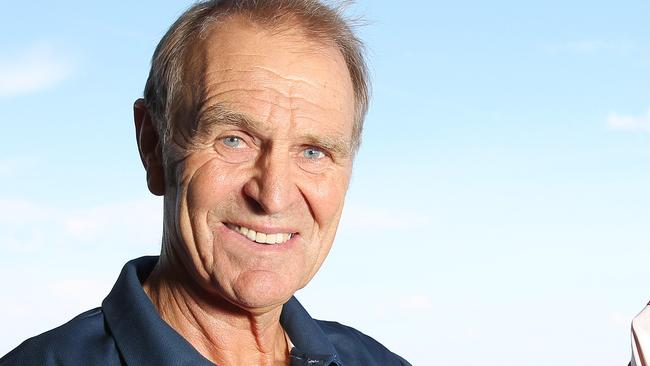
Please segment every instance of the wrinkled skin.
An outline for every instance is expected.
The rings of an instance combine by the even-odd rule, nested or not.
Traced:
[[[333,46],[309,40],[296,31],[273,34],[236,18],[227,21],[210,32],[199,54],[203,67],[204,102],[199,108],[200,131],[187,146],[171,143],[168,164],[163,164],[160,144],[142,101],[136,102],[136,126],[142,159],[147,169],[148,184],[152,193],[165,195],[165,208],[163,248],[159,264],[145,284],[145,289],[164,318],[205,356],[220,364],[265,364],[273,357],[277,362],[281,331],[277,323],[282,304],[308,283],[320,267],[331,247],[342,210],[352,168],[352,129],[354,114],[353,89],[343,56]],[[287,243],[268,245],[255,243],[226,224],[245,226],[262,232],[294,234]],[[247,359],[232,349],[254,349],[268,358]]]

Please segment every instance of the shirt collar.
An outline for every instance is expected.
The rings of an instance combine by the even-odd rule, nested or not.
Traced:
[[[161,318],[153,304],[142,288],[142,284],[150,274],[157,262],[158,257],[142,257],[126,263],[115,285],[102,304],[102,309],[105,315],[106,320],[124,359],[128,365],[158,366],[175,365],[185,365],[214,366],[214,364],[205,358]]]
[[[318,366],[341,365],[334,346],[312,317],[308,313],[294,296],[288,302],[284,304],[280,318],[280,322],[295,346],[291,351],[292,365],[303,365]]]
[[[130,365],[157,366],[173,365],[178,366],[213,366],[214,364],[201,355],[197,350],[162,319],[151,301],[144,291],[142,285],[153,269],[158,260],[158,256],[149,256],[132,260],[126,264],[113,288],[102,304],[107,324],[126,363]],[[291,351],[292,365],[328,366],[333,365],[341,366],[334,347],[322,330],[294,296],[283,307],[280,322],[295,346]]]

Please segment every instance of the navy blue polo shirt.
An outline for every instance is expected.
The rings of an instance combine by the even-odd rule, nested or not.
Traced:
[[[134,365],[151,366],[214,366],[212,362],[206,359],[160,317],[156,309],[141,286],[156,265],[158,257],[142,257],[126,263],[112,290],[103,302],[101,307],[82,313],[64,325],[27,340],[0,359],[0,366],[44,366]],[[407,361],[389,351],[378,342],[356,330],[338,323],[314,320],[293,296],[283,307],[280,322],[294,344],[291,354],[291,366],[351,366],[355,365],[374,366],[410,365]]]

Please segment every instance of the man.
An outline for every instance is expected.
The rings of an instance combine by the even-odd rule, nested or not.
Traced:
[[[151,193],[164,196],[163,244],[160,257],[139,258],[126,264],[116,284],[100,308],[83,313],[66,324],[27,341],[0,360],[3,365],[409,365],[373,339],[353,329],[336,323],[313,320],[292,295],[307,284],[317,271],[331,247],[342,210],[367,104],[366,72],[359,42],[337,12],[312,0],[259,1],[235,0],[201,2],[184,13],[164,36],[154,54],[144,97],[134,103],[136,137]],[[323,301],[347,301],[328,294]]]

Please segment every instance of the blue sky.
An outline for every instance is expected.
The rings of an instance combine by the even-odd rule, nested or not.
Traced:
[[[629,358],[629,322],[650,298],[650,224],[650,32],[647,27],[650,3],[643,1],[424,2],[360,1],[349,11],[370,20],[359,32],[368,45],[373,84],[373,100],[336,244],[321,272],[298,296],[315,317],[342,321],[370,334],[417,365],[596,365],[625,364]],[[133,136],[131,105],[143,88],[152,51],[167,27],[191,3],[164,1],[117,2],[33,1],[5,4],[0,15],[0,194],[0,322],[7,331],[0,332],[0,355],[17,345],[22,339],[60,324],[85,309],[99,305],[127,259],[158,252],[161,222],[161,201],[148,193]]]

